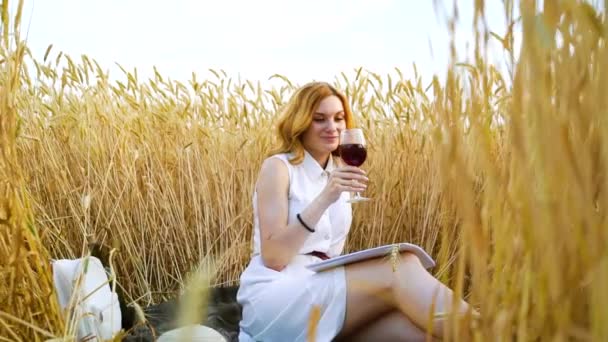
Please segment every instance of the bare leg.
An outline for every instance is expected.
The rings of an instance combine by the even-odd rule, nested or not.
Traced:
[[[343,339],[343,341],[355,342],[378,341],[401,341],[422,342],[426,341],[426,333],[409,320],[410,319],[399,311],[394,311],[382,316],[373,322]]]
[[[452,291],[427,272],[415,255],[408,253],[402,253],[398,259],[395,272],[387,259],[375,259],[345,266],[347,287],[346,317],[341,335],[347,336],[369,324],[373,321],[396,308],[418,327],[426,327],[433,324],[433,335],[439,337],[443,335],[443,319],[436,319],[430,320],[434,314],[448,313],[453,297]],[[464,313],[468,308],[468,304],[459,299],[457,307],[454,311]]]
[[[424,269],[418,258],[412,254],[402,254],[394,277],[393,292],[397,305],[416,325],[423,327],[427,327],[431,323],[433,327],[432,331],[434,336],[443,337],[444,327],[444,323],[447,319],[449,314],[452,313],[464,315],[469,309],[469,305],[461,299],[454,300],[453,291],[440,282]],[[441,315],[437,318],[431,318],[436,315]]]

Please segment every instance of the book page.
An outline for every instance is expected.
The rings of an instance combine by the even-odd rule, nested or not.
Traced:
[[[359,251],[339,256],[308,265],[307,268],[315,272],[321,272],[336,267],[369,259],[381,257],[389,257],[391,253],[396,247],[400,252],[410,252],[418,256],[423,266],[428,269],[435,266],[435,261],[420,247],[416,245],[408,243],[396,243]]]

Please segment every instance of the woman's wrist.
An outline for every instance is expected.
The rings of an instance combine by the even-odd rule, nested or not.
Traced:
[[[321,208],[323,212],[328,209],[332,202],[324,193],[321,193],[316,199],[320,208]]]
[[[315,231],[315,229],[309,226],[302,218],[300,213],[299,212],[296,216],[301,225],[307,230],[311,233],[314,233]]]

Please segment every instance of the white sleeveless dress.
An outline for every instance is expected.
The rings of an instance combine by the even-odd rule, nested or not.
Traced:
[[[260,236],[257,206],[257,196],[254,191],[253,201],[254,219],[253,246],[253,257],[241,276],[237,300],[242,306],[242,318],[240,325],[239,341],[306,341],[311,313],[317,307],[320,311],[320,318],[316,327],[316,341],[323,342],[330,341],[341,331],[345,317],[346,295],[346,284],[344,267],[340,267],[320,273],[315,273],[305,268],[308,264],[320,261],[320,258],[305,254],[315,251],[323,252],[332,258],[342,253],[352,219],[351,205],[346,202],[350,194],[345,193],[325,211],[315,228],[292,261],[280,273],[264,266],[260,253]],[[305,158],[300,165],[291,165],[288,161],[291,155],[281,154],[271,157],[281,159],[288,168],[290,184],[289,190],[288,225],[297,221],[296,214],[301,212],[321,191],[327,183],[329,173],[335,168],[331,157],[325,170],[319,164],[309,153],[305,152]],[[299,226],[294,229],[305,229]]]

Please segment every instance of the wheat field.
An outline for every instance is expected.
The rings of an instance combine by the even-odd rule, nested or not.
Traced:
[[[444,81],[404,77],[401,69],[382,76],[363,68],[340,74],[332,83],[346,93],[369,142],[368,172],[372,202],[356,205],[347,252],[401,240],[421,244],[439,262],[433,273],[481,311],[481,318],[465,327],[455,321],[449,328],[451,341],[606,341],[608,309],[608,180],[606,176],[608,157],[608,65],[606,13],[584,1],[556,1],[504,1],[505,19],[511,24],[509,32],[489,32],[483,25],[482,1],[475,1],[477,33],[474,59],[463,61],[454,54]],[[264,155],[272,148],[276,113],[298,85],[281,75],[274,75],[272,85],[233,79],[220,70],[213,70],[214,78],[178,82],[156,72],[152,79],[140,80],[136,70],[125,70],[119,81],[112,81],[92,56],[71,57],[49,47],[42,59],[33,58],[19,32],[22,3],[10,14],[7,0],[2,2],[2,51],[0,87],[0,335],[3,340],[39,341],[74,336],[69,316],[60,311],[52,290],[50,258],[86,256],[94,242],[116,250],[113,257],[118,283],[131,301],[145,307],[181,293],[192,271],[210,264],[213,285],[238,284],[238,277],[249,257],[252,221],[251,190]],[[501,41],[513,73],[499,72],[487,54],[489,40]],[[521,54],[514,55],[513,28],[521,24],[522,38]],[[523,16],[513,17],[515,5]]]

